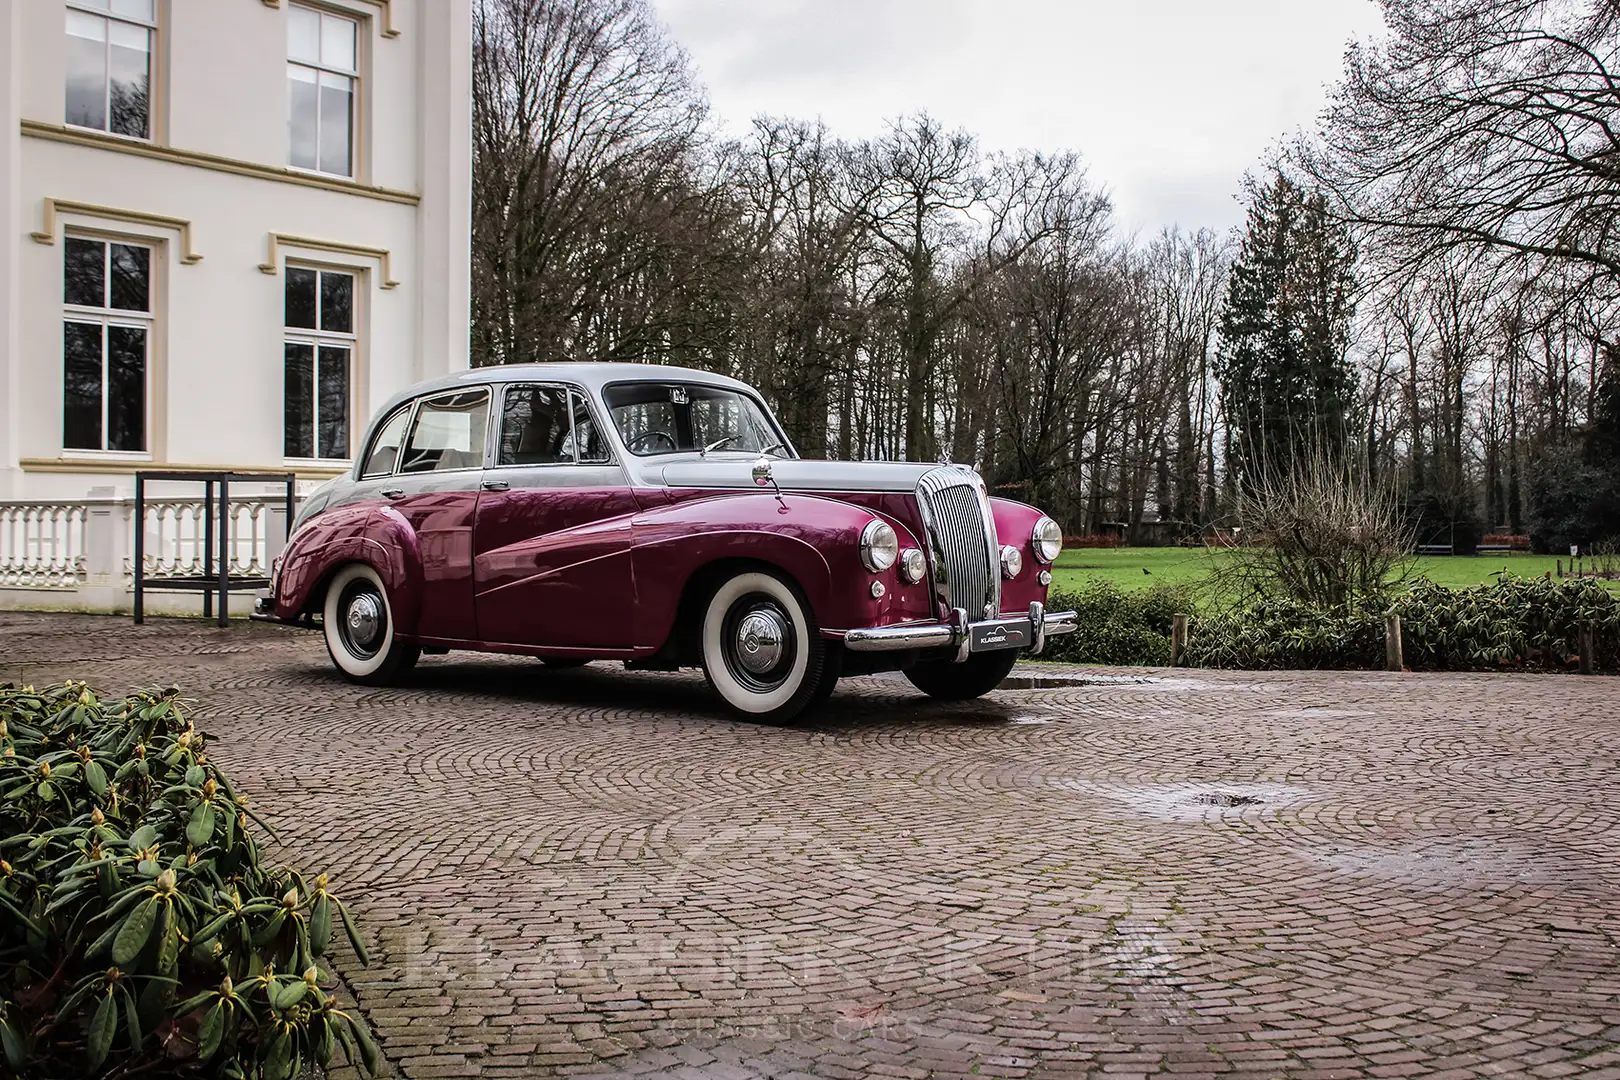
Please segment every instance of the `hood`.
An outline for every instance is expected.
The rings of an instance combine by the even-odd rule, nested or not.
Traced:
[[[941,466],[906,462],[852,462],[786,459],[772,459],[773,476],[780,489],[796,491],[874,491],[913,492],[922,476]],[[752,467],[756,458],[731,457],[726,459],[686,460],[648,470],[647,478],[674,488],[754,489]]]

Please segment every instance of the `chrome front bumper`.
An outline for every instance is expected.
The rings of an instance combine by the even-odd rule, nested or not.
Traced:
[[[973,653],[1022,648],[1037,656],[1043,651],[1048,637],[1078,630],[1078,612],[1046,612],[1042,603],[1032,603],[1028,614],[970,623],[963,609],[955,609],[951,622],[915,624],[853,629],[846,632],[843,643],[847,649],[860,652],[875,652],[957,648],[956,662],[964,661]]]

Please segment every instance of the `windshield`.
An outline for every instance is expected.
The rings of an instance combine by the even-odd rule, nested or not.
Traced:
[[[734,391],[697,384],[636,382],[608,386],[603,395],[614,423],[630,452],[642,456],[706,449],[720,442],[714,451],[741,451],[791,456],[783,438],[758,403],[746,395]]]

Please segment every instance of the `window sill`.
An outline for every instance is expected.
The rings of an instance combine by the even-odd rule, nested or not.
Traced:
[[[149,451],[112,451],[84,449],[64,449],[59,457],[61,461],[90,463],[99,462],[151,462],[153,458]]]

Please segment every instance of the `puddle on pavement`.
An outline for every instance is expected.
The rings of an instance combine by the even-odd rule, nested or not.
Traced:
[[[1227,784],[1102,784],[1074,781],[1066,786],[1079,788],[1164,820],[1183,821],[1198,820],[1229,813],[1233,816],[1258,812],[1272,812],[1280,805],[1299,800],[1307,793],[1304,789],[1285,785],[1262,783]]]
[[[1226,791],[1204,792],[1195,796],[1192,801],[1200,805],[1224,807],[1237,807],[1249,805],[1261,804],[1265,801],[1258,796]]]
[[[1001,691],[1016,690],[1055,689],[1096,685],[1136,685],[1158,683],[1159,679],[1148,676],[1137,676],[1090,674],[1083,675],[1014,673],[1005,678],[996,688]]]

